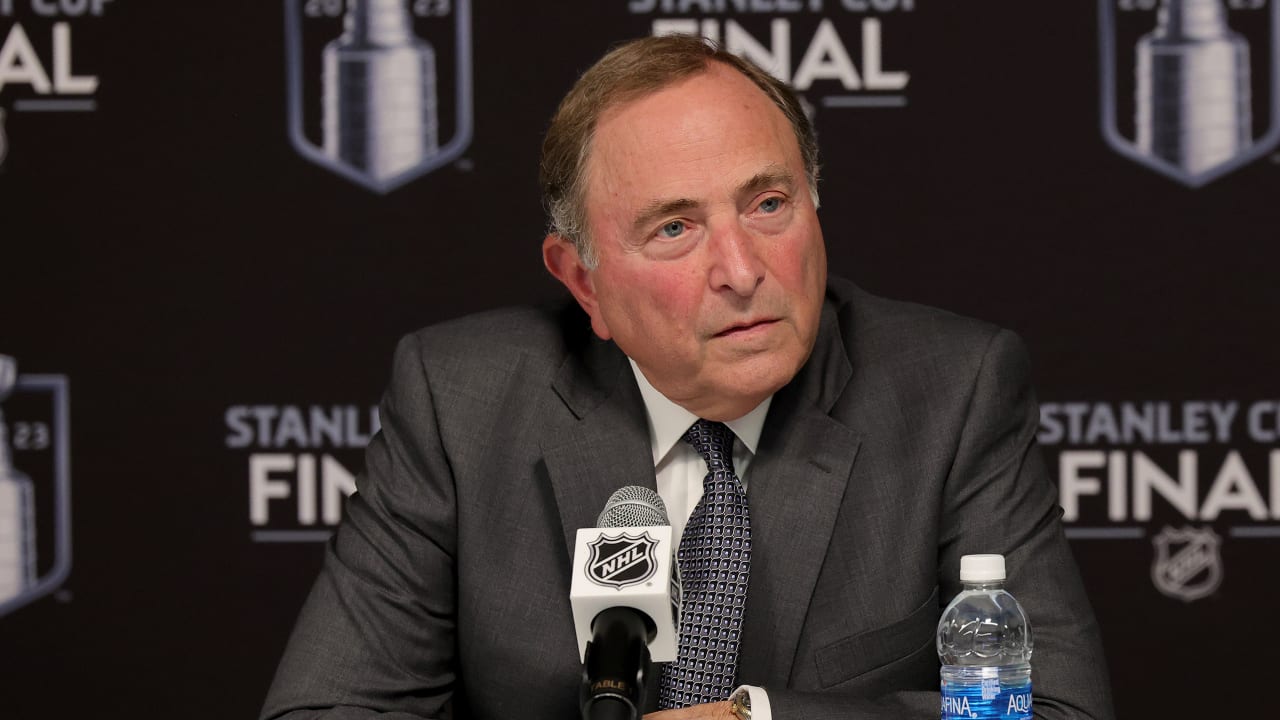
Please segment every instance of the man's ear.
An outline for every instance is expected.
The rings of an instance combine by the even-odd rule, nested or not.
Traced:
[[[590,318],[593,330],[601,339],[607,340],[611,337],[601,312],[592,274],[583,262],[574,243],[565,237],[553,233],[546,236],[543,245],[543,259],[547,270],[567,288]]]

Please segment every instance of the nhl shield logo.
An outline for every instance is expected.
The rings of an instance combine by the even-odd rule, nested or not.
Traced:
[[[637,536],[624,533],[613,537],[604,535],[588,545],[590,553],[586,568],[586,576],[595,584],[619,589],[644,582],[655,574],[657,566],[654,550],[658,542],[646,532]]]
[[[374,192],[384,194],[457,159],[469,145],[472,134],[472,62],[470,0],[285,0],[285,38],[287,61],[287,118],[290,141],[303,157]]]
[[[16,362],[11,357],[0,355],[0,617],[55,591],[68,577],[71,565],[68,384],[65,375],[18,375]]]
[[[1099,0],[1101,127],[1106,142],[1120,154],[1189,187],[1199,187],[1241,167],[1272,151],[1280,141],[1280,5],[1276,0]]]
[[[1191,527],[1176,529],[1167,526],[1152,540],[1157,554],[1152,567],[1152,577],[1156,588],[1165,595],[1189,602],[1208,596],[1217,590],[1222,580],[1222,562],[1219,548],[1221,540],[1210,528],[1198,529]]]

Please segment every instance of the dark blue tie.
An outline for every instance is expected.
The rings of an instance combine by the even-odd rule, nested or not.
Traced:
[[[732,458],[734,435],[723,423],[699,419],[683,437],[702,457],[709,468],[703,482],[704,492],[692,513],[682,537],[678,553],[683,595],[677,660],[667,665],[660,680],[660,707],[676,708],[727,699],[736,686],[735,677],[750,562],[750,524],[745,491],[734,470]]]

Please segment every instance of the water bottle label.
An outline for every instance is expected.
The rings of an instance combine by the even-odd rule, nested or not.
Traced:
[[[998,678],[983,678],[980,684],[967,684],[955,682],[943,682],[941,697],[941,720],[1032,720],[1032,693],[1030,681],[1020,685],[1001,687]]]

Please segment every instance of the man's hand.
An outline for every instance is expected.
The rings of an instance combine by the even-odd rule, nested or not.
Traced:
[[[644,715],[643,720],[734,720],[735,716],[731,712],[731,704],[727,701],[696,705],[681,709],[665,710]]]

